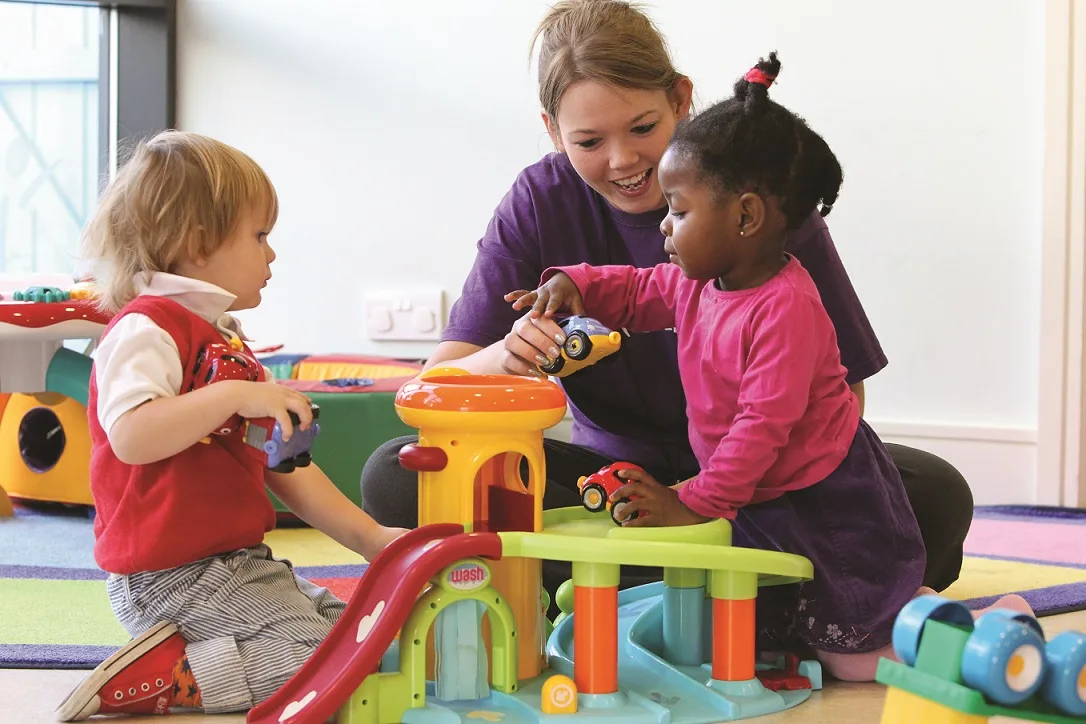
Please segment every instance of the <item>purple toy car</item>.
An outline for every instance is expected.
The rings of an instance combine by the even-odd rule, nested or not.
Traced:
[[[296,414],[291,411],[290,416],[295,431],[289,441],[284,442],[282,438],[282,428],[274,418],[248,419],[245,434],[245,443],[263,451],[266,455],[266,467],[273,472],[289,473],[297,467],[307,467],[312,461],[310,450],[314,440],[320,432],[320,426],[316,421],[319,416],[319,406],[310,402],[313,420],[308,429],[303,430],[298,427],[300,421]]]

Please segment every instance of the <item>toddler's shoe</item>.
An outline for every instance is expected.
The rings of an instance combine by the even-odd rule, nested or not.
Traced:
[[[81,721],[95,714],[117,714],[146,715],[167,713],[174,695],[173,669],[177,661],[184,656],[186,643],[175,624],[168,622],[160,622],[124,646],[103,662],[78,686],[73,690],[57,709],[58,722]]]

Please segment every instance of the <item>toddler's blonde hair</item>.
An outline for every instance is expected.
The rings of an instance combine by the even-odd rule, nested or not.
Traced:
[[[84,229],[82,242],[84,258],[89,262],[97,290],[97,303],[104,309],[114,313],[136,296],[136,277],[145,272],[170,272],[179,261],[207,257],[221,247],[246,211],[267,214],[268,231],[277,219],[278,202],[275,190],[264,170],[250,157],[232,146],[199,134],[177,131],[166,131],[138,144],[100,199],[97,210]]]

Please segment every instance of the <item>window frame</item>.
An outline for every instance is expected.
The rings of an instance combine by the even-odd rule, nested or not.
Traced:
[[[99,51],[99,189],[104,188],[115,172],[120,150],[135,141],[176,126],[176,0],[3,0],[9,2],[43,5],[63,5],[101,8]]]

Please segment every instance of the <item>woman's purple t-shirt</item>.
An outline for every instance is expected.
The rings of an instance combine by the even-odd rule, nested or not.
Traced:
[[[502,296],[515,289],[535,289],[545,268],[580,264],[626,264],[646,268],[668,261],[659,227],[667,208],[636,215],[618,211],[582,181],[564,154],[552,153],[522,171],[496,211],[478,247],[477,257],[454,307],[442,338],[487,347],[503,338],[523,312],[514,311]],[[676,333],[668,331],[633,335],[624,339],[621,352],[562,380],[574,417],[572,442],[612,458],[637,463],[652,471],[662,482],[673,482],[695,475],[699,468],[689,445],[685,398],[679,377]],[[789,240],[786,247],[811,274],[834,326],[850,385],[861,381],[883,368],[888,363],[837,253],[824,220],[815,213]]]

